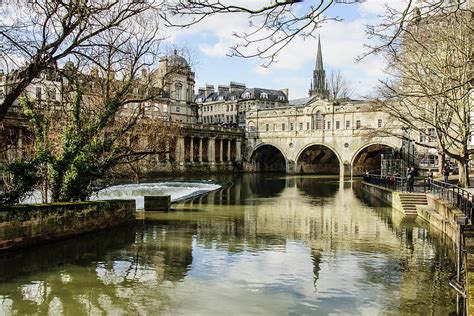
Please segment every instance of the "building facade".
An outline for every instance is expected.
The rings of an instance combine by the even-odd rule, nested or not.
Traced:
[[[175,49],[173,54],[169,56],[163,57],[160,61],[158,69],[148,74],[142,74],[143,79],[148,79],[152,85],[159,89],[163,89],[162,97],[157,98],[151,101],[149,105],[149,110],[146,111],[148,115],[156,116],[160,116],[169,121],[175,122],[195,124],[198,120],[198,109],[194,99],[195,74],[192,70],[189,64],[184,57],[178,55]],[[146,76],[150,76],[149,80]]]
[[[213,85],[208,85],[204,88],[200,88],[197,96],[195,100],[200,109],[200,122],[204,124],[221,124],[244,128],[247,127],[246,115],[250,111],[261,109],[275,108],[288,105],[288,89],[278,90],[259,88],[246,88],[245,84],[230,82],[230,86],[219,85],[216,92]]]

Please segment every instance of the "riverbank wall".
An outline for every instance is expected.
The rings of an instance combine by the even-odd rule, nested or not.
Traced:
[[[426,194],[428,205],[424,206],[420,205],[417,206],[417,220],[422,220],[428,223],[432,227],[433,227],[444,234],[457,244],[459,241],[460,225],[465,226],[467,223],[467,217],[457,208],[441,200],[437,199],[434,195]]]
[[[101,230],[134,221],[136,214],[135,201],[131,200],[112,200],[110,201],[94,201],[67,203],[59,203],[24,205],[10,206],[0,208],[0,252],[29,246],[54,240],[78,235],[89,232]]]
[[[434,195],[426,194],[427,205],[416,205],[416,213],[408,216],[419,221],[423,221],[428,224],[430,228],[435,229],[450,239],[457,245],[459,241],[459,226],[467,224],[467,218],[459,209],[441,200],[437,199]],[[400,192],[393,192],[389,189],[362,181],[362,189],[365,193],[385,202],[403,213],[403,208],[400,204],[397,194]]]
[[[364,182],[362,182],[362,184],[361,188],[363,193],[372,199],[373,198],[377,200],[381,201],[388,205],[392,205],[392,191],[383,187],[371,184]]]
[[[416,221],[423,225],[428,225],[428,229],[443,239],[450,240],[453,248],[459,251],[460,241],[462,244],[462,258],[461,258],[464,276],[460,278],[465,280],[464,288],[459,290],[466,299],[465,306],[467,315],[474,315],[474,226],[470,225],[468,219],[460,209],[428,193],[426,195],[427,205],[416,205]],[[371,184],[363,182],[362,189],[365,193],[373,196],[388,202],[390,195],[394,201],[396,194],[388,189]],[[393,201],[390,205],[395,208]]]

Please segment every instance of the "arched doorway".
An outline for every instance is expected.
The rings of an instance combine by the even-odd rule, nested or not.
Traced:
[[[274,146],[270,145],[262,145],[255,150],[252,154],[250,160],[255,167],[255,171],[260,172],[286,172],[286,160],[284,156],[280,150]]]
[[[323,145],[311,145],[304,149],[300,154],[297,160],[296,172],[304,174],[313,174],[336,175],[340,175],[340,162],[338,157],[334,151],[327,147]]]
[[[367,171],[374,172],[378,172],[381,170],[381,166],[382,156],[387,159],[395,158],[394,155],[394,149],[390,146],[382,144],[373,144],[365,147],[358,151],[355,155],[353,159],[352,166],[352,171],[354,176],[359,176],[363,175]]]

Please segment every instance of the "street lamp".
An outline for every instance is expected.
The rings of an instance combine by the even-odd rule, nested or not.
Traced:
[[[410,154],[410,149],[412,146],[412,141],[410,137],[410,127],[405,126],[401,128],[404,132],[405,133],[405,137],[404,142],[408,142],[407,143],[408,148],[403,151],[406,151],[407,156],[406,161],[408,165],[408,167],[414,167],[414,146],[411,151],[411,157]]]

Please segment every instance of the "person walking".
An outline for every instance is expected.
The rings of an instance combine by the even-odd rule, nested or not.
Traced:
[[[427,178],[428,176],[427,183],[427,189],[430,191],[432,187],[433,176],[433,172],[430,168],[428,171]]]

